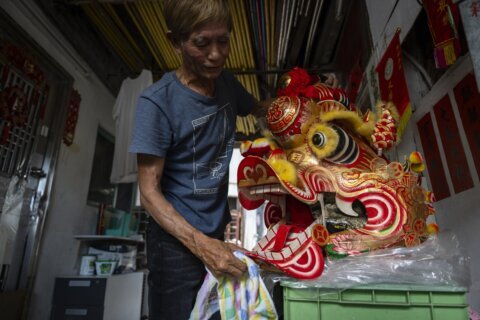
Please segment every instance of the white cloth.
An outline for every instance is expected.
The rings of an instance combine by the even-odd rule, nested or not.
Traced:
[[[143,70],[139,76],[134,79],[128,78],[123,81],[112,112],[112,115],[115,122],[115,148],[111,174],[110,179],[112,183],[127,183],[136,182],[137,176],[137,170],[136,155],[128,153],[134,122],[135,110],[139,95],[149,86],[153,83],[153,79],[151,71],[147,70]]]

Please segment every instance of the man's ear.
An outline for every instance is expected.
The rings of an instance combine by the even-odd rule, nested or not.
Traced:
[[[172,31],[170,30],[169,29],[166,33],[166,35],[168,39],[177,53],[180,53],[180,40],[176,37],[174,36]]]

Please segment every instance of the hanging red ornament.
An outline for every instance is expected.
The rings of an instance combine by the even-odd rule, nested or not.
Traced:
[[[11,86],[6,88],[0,94],[0,118],[6,122],[2,136],[1,143],[4,144],[7,142],[11,128],[23,126],[26,123],[28,115],[27,108],[27,98],[24,92],[20,87],[16,86]]]
[[[73,143],[76,125],[78,120],[79,109],[81,100],[80,94],[75,90],[73,90],[70,99],[66,121],[63,136],[63,141],[65,145],[69,146]]]
[[[423,6],[426,12],[430,31],[434,45],[434,56],[437,69],[438,68],[445,68],[454,63],[462,52],[458,31],[460,23],[460,17],[457,5],[451,0],[444,0],[440,1],[434,0],[423,0]]]
[[[45,80],[45,76],[43,72],[33,59],[31,58],[29,53],[7,41],[6,40],[3,44],[2,50],[7,59],[7,61],[20,70],[25,73],[26,76],[32,80],[33,80],[36,86],[40,86],[43,82]]]

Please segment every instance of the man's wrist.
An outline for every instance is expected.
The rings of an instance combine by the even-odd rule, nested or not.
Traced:
[[[203,239],[207,236],[195,228],[192,232],[191,237],[191,241],[187,246],[194,255],[200,258],[201,258],[201,252],[200,254],[201,248],[201,242],[205,240]]]

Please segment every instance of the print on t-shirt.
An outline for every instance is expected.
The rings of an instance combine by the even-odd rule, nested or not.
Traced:
[[[193,178],[194,194],[213,194],[218,193],[219,186],[227,182],[227,177],[229,166],[229,160],[232,154],[228,154],[228,150],[232,150],[234,142],[233,129],[231,124],[235,124],[235,119],[232,121],[233,116],[232,109],[230,104],[226,104],[215,112],[192,121],[193,131],[193,164],[195,172]],[[203,162],[199,159],[214,159],[210,162]]]

